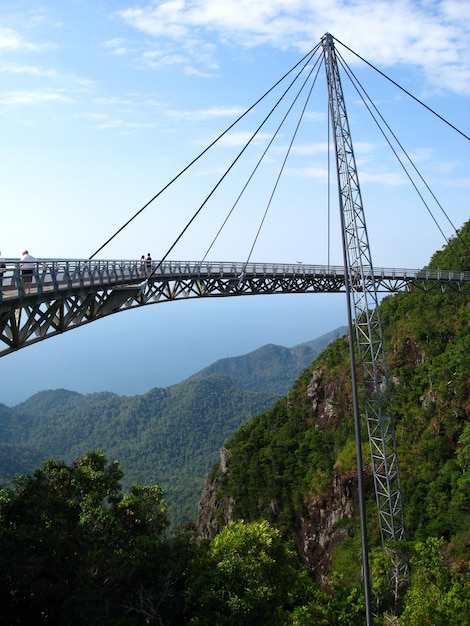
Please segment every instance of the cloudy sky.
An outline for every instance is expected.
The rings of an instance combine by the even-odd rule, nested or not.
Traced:
[[[98,0],[42,1],[14,0],[0,5],[0,203],[2,214],[0,249],[4,257],[17,258],[24,248],[41,258],[87,258],[100,248],[100,258],[138,258],[149,251],[156,260],[165,254],[247,142],[276,99],[275,91],[261,103],[102,250],[104,243],[312,49],[327,31],[335,37],[337,50],[367,92],[439,203],[430,203],[428,190],[423,204],[346,76],[343,83],[374,263],[386,267],[420,267],[469,216],[470,5],[464,0],[434,1],[233,0],[153,1]],[[289,346],[315,338],[345,322],[345,304],[341,296],[276,297],[165,304],[111,317],[0,359],[0,374],[5,384],[0,402],[13,405],[40,389],[64,387],[82,392],[109,390],[129,394],[175,383],[218,358],[242,354],[270,342]],[[341,264],[341,253],[324,73],[322,66],[297,133],[293,136],[304,102],[300,97],[292,121],[281,128],[248,190],[209,255],[216,260],[251,260]],[[172,252],[170,258],[199,260],[204,254],[281,120],[273,116]],[[418,100],[414,100],[373,69],[378,69]],[[452,126],[416,102],[423,102]],[[266,212],[260,236],[255,236]],[[35,375],[21,375],[29,367]]]

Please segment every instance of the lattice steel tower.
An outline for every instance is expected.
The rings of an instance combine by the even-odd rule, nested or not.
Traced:
[[[375,491],[383,546],[390,540],[402,540],[405,536],[403,508],[388,372],[386,362],[378,298],[354,153],[335,51],[333,37],[328,33],[322,37],[322,42],[328,89],[330,115],[334,134],[345,268],[349,279],[349,302],[354,305],[355,333],[365,405],[365,414],[370,445]],[[397,563],[394,570],[395,585],[399,577],[406,572],[406,564]]]

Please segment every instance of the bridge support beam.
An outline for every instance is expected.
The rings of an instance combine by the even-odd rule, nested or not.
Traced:
[[[364,397],[364,405],[370,446],[376,498],[383,546],[389,541],[399,541],[405,538],[404,519],[390,388],[379,308],[378,291],[376,285],[354,152],[333,39],[328,32],[322,40],[328,90],[330,112],[335,144],[344,262],[348,279],[348,306],[353,305],[355,320],[354,326]],[[361,506],[361,520],[367,625],[372,624],[365,517],[364,492],[360,494]],[[397,589],[400,581],[407,577],[407,563],[394,564],[392,589]],[[363,473],[360,432],[357,438],[358,476]],[[358,387],[355,382],[355,357],[351,350],[351,364],[355,395]],[[355,402],[357,430],[360,426],[357,402]],[[354,336],[350,314],[350,330],[351,342]]]

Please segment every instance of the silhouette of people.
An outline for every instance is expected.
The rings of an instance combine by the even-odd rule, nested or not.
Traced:
[[[3,274],[5,273],[6,269],[6,265],[0,251],[0,290],[2,289],[3,285]]]
[[[146,268],[147,278],[150,277],[152,270],[152,259],[150,253],[148,253],[147,257],[145,260]]]
[[[36,267],[38,262],[36,258],[29,254],[28,250],[24,250],[20,259],[20,267],[23,286],[25,294],[29,294],[30,293],[34,270]]]
[[[143,278],[145,276],[146,272],[146,268],[145,255],[142,255],[140,261],[140,274]]]

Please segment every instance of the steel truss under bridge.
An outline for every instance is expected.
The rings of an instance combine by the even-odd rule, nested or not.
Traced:
[[[344,267],[302,264],[227,262],[154,261],[149,269],[147,277],[136,260],[71,260],[43,259],[35,265],[28,290],[23,282],[18,260],[7,259],[0,292],[0,357],[31,344],[116,313],[147,305],[176,300],[197,298],[298,293],[346,293],[349,288]],[[450,291],[470,293],[470,272],[456,272],[400,269],[373,268],[364,277],[369,284],[372,280],[381,292],[394,293],[412,288],[432,293]]]
[[[333,38],[328,32],[322,39],[328,90],[330,115],[334,134],[341,219],[344,261],[347,274],[350,337],[352,345],[353,334],[351,318],[351,302],[354,308],[356,342],[359,359],[376,497],[383,546],[389,541],[399,541],[405,538],[404,516],[389,379],[386,361],[376,282],[368,277],[373,266],[353,147],[334,45]],[[368,590],[367,539],[364,519],[362,519],[363,543],[363,562],[367,596]],[[401,577],[407,575],[407,563],[398,561],[394,563],[393,579],[396,587]],[[362,472],[360,429],[359,425],[356,430],[359,476]],[[353,378],[355,374],[354,348],[351,352]],[[364,497],[359,494],[363,504]],[[359,415],[355,420],[359,424]],[[362,507],[362,515],[366,514]]]

